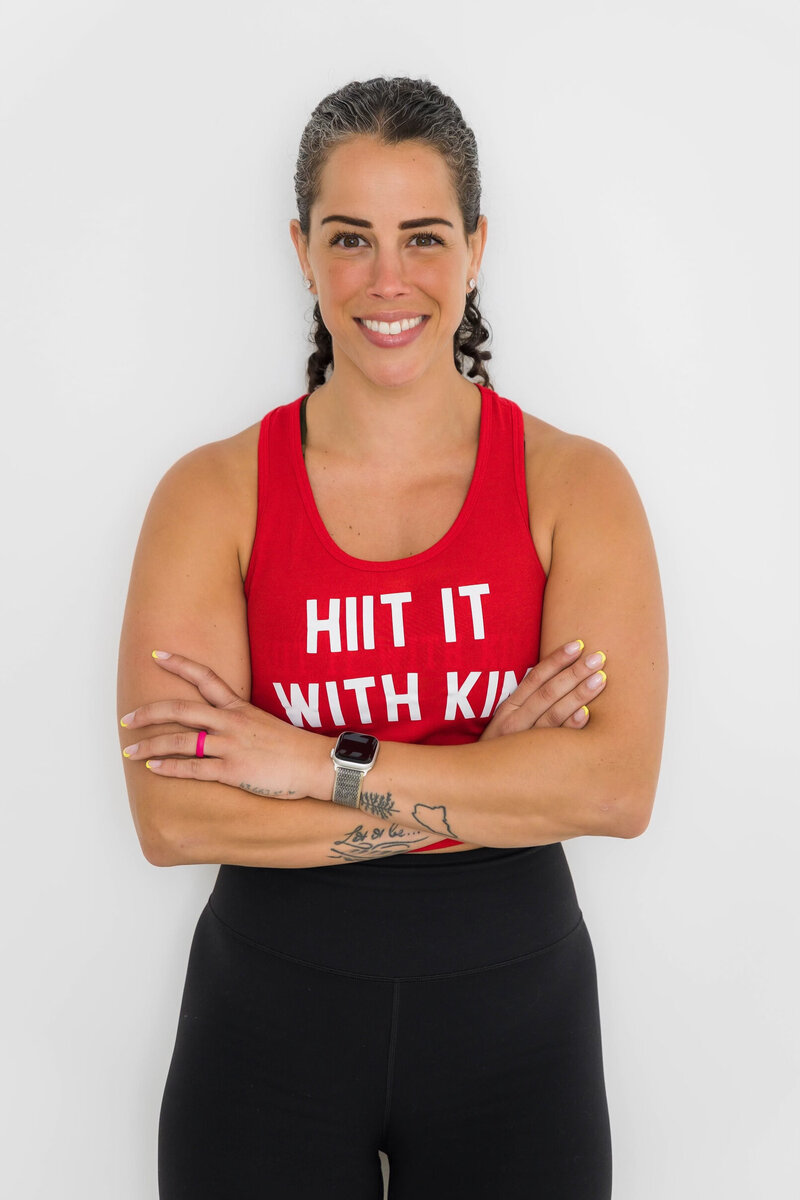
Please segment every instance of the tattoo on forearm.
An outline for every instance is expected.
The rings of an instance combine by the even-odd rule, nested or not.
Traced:
[[[448,824],[446,806],[429,806],[421,804],[416,804],[413,809],[412,814],[418,824],[435,833],[444,834],[453,838],[457,837]]]
[[[420,842],[426,840],[427,835],[420,831],[414,832],[394,823],[387,826],[369,827],[360,824],[346,834],[345,838],[334,841],[329,857],[334,859],[353,862],[405,852]]]
[[[391,792],[384,794],[369,792],[362,792],[359,803],[360,809],[366,813],[386,820],[397,810],[392,800]]]
[[[295,796],[295,791],[291,790],[285,791],[262,788],[242,781],[238,786],[242,790],[259,796],[271,798],[287,798]]]

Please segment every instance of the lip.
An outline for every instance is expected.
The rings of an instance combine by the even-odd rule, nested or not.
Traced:
[[[411,320],[428,315],[416,311],[404,310],[387,310],[374,313],[363,314],[356,319],[360,321],[366,320],[390,322],[404,319]]]
[[[399,348],[408,345],[419,337],[426,326],[428,318],[427,314],[401,312],[388,314],[382,313],[355,319],[357,326],[365,338],[373,345],[383,348]],[[363,320],[384,321],[412,320],[420,316],[423,318],[419,324],[408,330],[395,334],[382,334],[370,330],[363,324]]]

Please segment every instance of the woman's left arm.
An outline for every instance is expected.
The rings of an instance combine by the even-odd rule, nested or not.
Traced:
[[[531,526],[548,577],[542,616],[542,656],[571,637],[582,636],[588,653],[602,649],[612,667],[606,687],[591,707],[591,720],[585,730],[536,728],[465,746],[384,745],[369,778],[369,790],[391,793],[399,821],[486,846],[529,846],[595,833],[632,839],[648,826],[660,765],[667,692],[667,650],[660,582],[650,530],[635,487],[618,458],[601,445],[531,422],[543,436],[529,439],[528,472]],[[512,729],[515,712],[494,719]]]
[[[548,435],[534,440],[529,456],[529,490],[534,538],[549,578],[545,591],[541,641],[542,657],[574,637],[584,638],[587,654],[600,649],[609,656],[609,683],[591,704],[591,719],[585,728],[533,728],[519,704],[526,682],[497,710],[492,722],[492,736],[467,745],[435,746],[383,742],[376,764],[365,781],[366,802],[401,826],[480,845],[509,847],[545,844],[582,835],[637,836],[647,827],[659,772],[666,700],[667,664],[663,610],[657,566],[648,524],[634,484],[617,458],[603,446],[544,427]],[[331,738],[292,728],[247,706],[238,712],[227,740],[231,747],[229,761],[165,759],[155,768],[159,773],[212,778],[268,795],[299,795],[330,802],[332,787]],[[292,753],[293,774],[289,777],[284,741],[304,738],[303,754]],[[190,680],[198,664],[188,664]],[[185,674],[176,658],[175,673]]]
[[[607,686],[593,703],[587,728],[529,729],[465,746],[437,747],[385,744],[369,779],[369,790],[390,793],[398,821],[478,844],[500,846],[544,844],[586,834],[633,837],[643,832],[649,821],[659,772],[664,728],[668,669],[664,615],[658,569],[651,534],[640,498],[627,471],[610,450],[586,439],[572,437],[546,427],[550,435],[535,441],[527,459],[532,525],[548,576],[544,599],[541,642],[542,657],[562,642],[580,635],[588,652],[604,650],[611,668]],[[514,712],[495,716],[503,733],[503,719],[513,728]]]

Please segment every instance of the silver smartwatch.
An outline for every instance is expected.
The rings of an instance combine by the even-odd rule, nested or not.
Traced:
[[[340,734],[335,747],[331,752],[335,775],[332,799],[334,803],[358,809],[364,777],[373,766],[377,758],[379,746],[378,739],[368,734],[347,731]]]

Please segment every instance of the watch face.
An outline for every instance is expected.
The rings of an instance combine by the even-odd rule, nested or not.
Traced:
[[[341,734],[336,744],[335,753],[336,758],[344,761],[356,767],[369,765],[373,762],[378,750],[378,740],[374,736],[356,732],[346,732]]]

